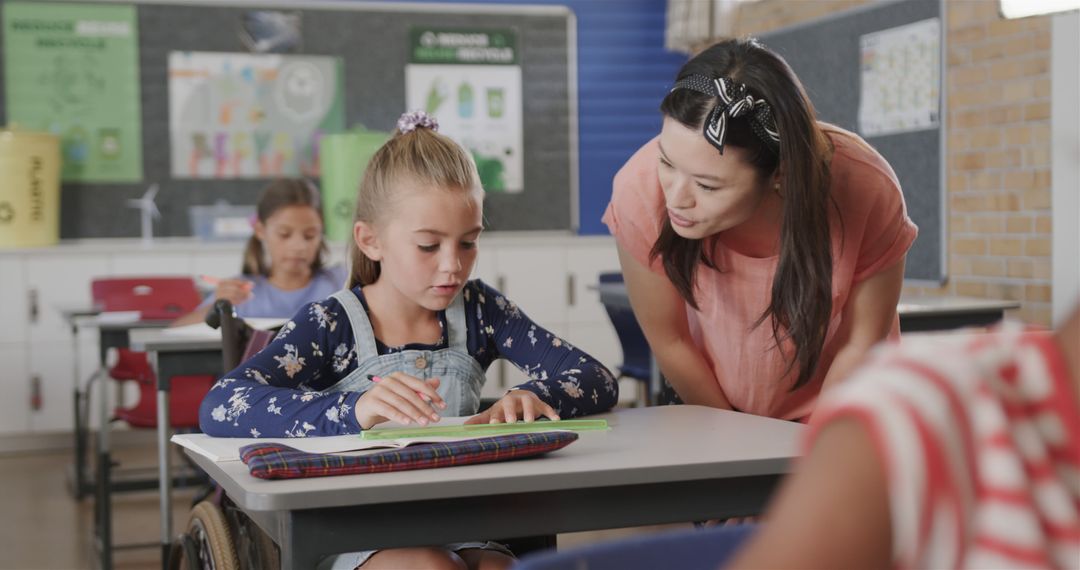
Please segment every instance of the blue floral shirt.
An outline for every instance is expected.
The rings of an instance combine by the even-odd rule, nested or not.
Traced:
[[[200,406],[200,425],[203,432],[216,437],[297,437],[348,434],[361,432],[354,410],[362,392],[322,392],[350,374],[358,365],[354,334],[344,309],[336,299],[330,298],[304,306],[282,329],[270,345],[216,382]],[[531,391],[565,418],[603,412],[615,406],[619,391],[613,375],[598,361],[531,321],[517,305],[480,280],[467,282],[462,292],[465,304],[468,351],[485,371],[497,358],[506,358],[529,376],[528,381],[514,388]],[[391,348],[378,343],[380,355],[408,349],[433,350],[447,347],[445,332],[439,345],[409,345]],[[352,290],[365,302],[359,286]],[[445,314],[438,315],[445,331]]]

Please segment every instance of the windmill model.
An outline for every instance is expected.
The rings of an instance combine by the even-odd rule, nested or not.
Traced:
[[[152,225],[154,219],[160,218],[160,212],[155,204],[154,200],[159,188],[157,182],[148,188],[141,198],[135,199],[129,199],[127,203],[129,207],[138,208],[141,213],[141,234],[143,247],[148,248],[152,243],[153,234]]]

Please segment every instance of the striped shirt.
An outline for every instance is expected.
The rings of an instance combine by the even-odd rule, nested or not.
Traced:
[[[854,418],[867,429],[887,477],[895,567],[904,568],[1080,568],[1080,418],[1077,396],[1061,353],[1048,332],[1025,331],[1021,325],[1009,323],[987,334],[911,338],[898,347],[879,349],[870,364],[828,396],[814,416],[808,440],[812,442],[823,427],[840,418]]]

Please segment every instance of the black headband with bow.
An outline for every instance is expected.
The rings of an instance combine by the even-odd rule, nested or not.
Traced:
[[[749,93],[745,84],[737,83],[725,78],[711,78],[700,75],[689,75],[677,81],[671,91],[679,89],[687,89],[718,98],[719,102],[708,115],[703,130],[706,140],[722,154],[726,132],[728,118],[747,116],[753,131],[767,146],[778,152],[780,138],[770,106],[764,99],[756,99]]]

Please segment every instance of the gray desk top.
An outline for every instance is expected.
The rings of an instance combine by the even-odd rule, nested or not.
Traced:
[[[221,340],[220,335],[200,335],[171,332],[160,329],[144,329],[132,330],[130,334],[130,346],[135,350],[151,352],[181,352],[215,350],[221,349]]]
[[[952,297],[945,297],[901,298],[898,308],[898,314],[905,316],[964,314],[989,311],[1001,311],[1017,309],[1021,306],[1018,301],[1013,301],[950,296]]]
[[[975,298],[969,297],[948,296],[942,297],[901,298],[898,308],[899,316],[937,316],[976,313],[988,311],[1002,311],[1020,308],[1020,303],[1016,301],[1011,301]],[[627,298],[625,283],[602,283],[597,288],[601,295],[613,299]],[[625,306],[629,307],[628,300]]]
[[[621,410],[600,416],[608,419],[612,429],[604,432],[581,432],[581,438],[566,448],[544,457],[520,461],[390,473],[270,481],[253,478],[242,461],[214,463],[198,454],[189,454],[244,509],[262,511],[364,505],[405,501],[572,489],[584,489],[623,485],[787,473],[789,460],[795,456],[802,424],[697,406],[664,406]]]

